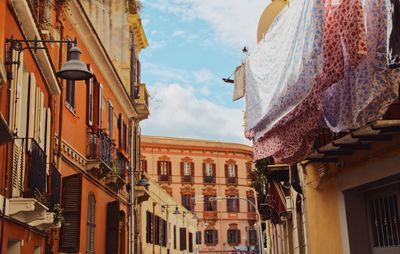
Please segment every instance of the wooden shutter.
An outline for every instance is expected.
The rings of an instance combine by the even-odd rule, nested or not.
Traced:
[[[226,164],[224,165],[225,171],[225,177],[228,178],[229,177],[228,168],[228,164]]]
[[[193,252],[193,234],[191,233],[190,232],[188,237],[189,237],[188,241],[189,239],[189,250],[188,248],[189,252]]]
[[[201,240],[202,236],[201,231],[197,231],[196,234],[196,243],[197,245],[201,245],[202,243],[202,238]]]
[[[156,216],[155,214],[154,219],[154,242],[157,246],[158,245],[160,244],[160,240],[159,235],[160,237],[160,233],[159,226],[160,228],[159,221],[159,216]]]
[[[123,123],[122,114],[119,114],[118,121],[118,140],[119,148],[122,148],[123,146],[122,142],[123,136]]]
[[[15,123],[15,127],[18,129],[18,133],[20,131],[21,123],[26,116],[22,115],[21,116],[22,106],[22,91],[26,89],[26,87],[24,87],[24,73],[23,71],[24,67],[23,54],[21,51],[20,58],[20,67],[17,74],[19,79],[15,79],[15,91],[14,95],[16,95],[15,101],[14,105],[14,101],[10,100],[10,103],[12,103],[12,105],[10,108],[15,106],[15,120],[13,114],[10,118],[10,119],[14,119]]]
[[[187,242],[186,244],[187,240],[186,233],[186,228],[180,228],[180,250],[186,250],[187,246]]]
[[[236,230],[235,231],[235,244],[240,244],[241,242],[241,233],[239,229],[238,229]]]
[[[15,140],[17,141],[14,141],[13,151],[12,172],[12,196],[15,197],[20,197],[22,193],[24,184],[25,166],[25,152],[24,145],[25,143],[20,140]]]
[[[107,208],[106,237],[106,254],[113,254],[118,253],[119,247],[119,221],[120,205],[119,201],[112,201],[114,202],[110,202],[107,204]]]
[[[147,211],[146,212],[146,243],[152,243],[152,219],[153,217],[151,212]]]
[[[52,136],[51,133],[51,112],[50,108],[47,108],[46,111],[46,132],[45,137],[46,135],[45,144],[46,162],[46,170],[48,176],[50,172],[50,164],[51,158],[50,149]]]
[[[212,174],[215,178],[216,176],[216,165],[214,162],[212,165]]]
[[[80,240],[80,216],[81,210],[82,176],[81,174],[77,174],[66,177],[64,177],[62,181],[62,204],[64,220],[60,235],[60,252],[73,253],[79,252]]]
[[[171,176],[172,176],[172,162],[170,161],[167,162],[168,175]]]
[[[181,176],[184,176],[185,175],[184,168],[184,162],[180,162],[180,164]]]
[[[190,163],[191,167],[191,176],[194,177],[194,163],[192,163],[194,162]]]
[[[29,84],[29,99],[28,106],[29,104],[28,112],[29,116],[28,121],[28,129],[27,134],[28,132],[27,138],[34,138],[35,132],[35,125],[36,113],[35,109],[36,99],[36,80],[35,76],[32,72],[30,75]]]
[[[238,178],[238,165],[235,164],[235,177]]]
[[[113,139],[113,106],[111,102],[112,101],[108,101],[108,122],[109,138],[112,139]]]
[[[207,176],[206,169],[206,165],[203,161],[202,166],[203,172],[203,176]]]
[[[99,103],[98,110],[98,124],[100,129],[102,128],[103,120],[103,86],[100,82],[99,86],[98,103]]]
[[[161,173],[161,161],[157,161],[157,173],[160,177]]]
[[[173,233],[174,237],[173,242],[174,240],[173,246],[174,244],[174,249],[177,249],[177,238],[176,227],[174,224]]]
[[[214,230],[212,231],[213,235],[213,244],[218,244],[218,230]]]
[[[86,81],[87,96],[86,115],[86,121],[88,126],[92,126],[93,124],[93,119],[94,97],[94,80],[95,78],[94,77]],[[93,71],[90,65],[88,64],[87,66],[89,71],[93,73]]]

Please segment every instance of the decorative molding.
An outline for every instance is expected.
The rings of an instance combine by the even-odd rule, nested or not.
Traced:
[[[87,163],[85,156],[84,156],[78,152],[70,145],[65,141],[63,139],[61,146],[61,150],[62,154],[61,155],[68,159],[81,169],[85,169],[85,167]],[[55,146],[55,150],[58,151],[59,143],[59,138],[57,137],[56,136],[54,142]]]
[[[228,196],[239,196],[239,190],[234,187],[231,187],[225,190],[225,195]]]
[[[230,160],[226,160],[226,164],[235,164],[236,166],[236,161],[232,159],[228,159]]]
[[[203,159],[203,163],[208,163],[213,164],[214,162],[215,161],[210,158],[205,158],[207,159]]]
[[[181,161],[182,162],[191,162],[189,163],[193,162],[193,159],[190,158],[186,156],[187,157],[182,158]]]
[[[167,185],[162,185],[161,188],[165,190],[164,191],[170,195],[171,197],[173,194],[173,188],[171,186]]]
[[[165,155],[161,156],[157,159],[160,161],[170,161],[171,160],[170,157],[169,157]]]
[[[212,187],[209,186],[203,189],[203,195],[211,196],[215,196],[217,193],[216,189]]]
[[[195,189],[189,186],[184,186],[186,187],[182,187],[180,192],[182,193],[180,194],[187,195],[191,195],[195,194]]]
[[[246,197],[249,197],[247,198],[251,197],[255,197],[254,191],[252,190],[247,190],[246,193]]]

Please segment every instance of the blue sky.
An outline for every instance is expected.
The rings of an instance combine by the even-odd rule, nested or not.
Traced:
[[[243,136],[243,112],[245,107],[244,100],[232,102],[232,86],[223,82],[220,78],[229,76],[240,63],[242,56],[241,48],[246,45],[251,49],[255,47],[257,23],[262,12],[269,2],[268,0],[143,0],[142,20],[150,46],[141,53],[142,68],[142,79],[147,85],[151,95],[150,104],[151,117],[142,123],[142,133],[148,135],[196,138],[233,142],[248,143]]]

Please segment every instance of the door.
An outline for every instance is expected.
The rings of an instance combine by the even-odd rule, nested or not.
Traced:
[[[374,254],[396,254],[400,253],[400,183],[396,183],[369,191],[365,193],[366,205],[368,217],[371,251]]]

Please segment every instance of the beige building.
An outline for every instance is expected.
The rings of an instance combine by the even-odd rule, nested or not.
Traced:
[[[135,253],[151,253],[155,254],[168,253],[197,253],[197,248],[195,240],[197,229],[197,220],[191,212],[178,203],[154,181],[150,180],[148,187],[138,186],[135,187],[136,200],[135,213]]]
[[[256,203],[256,193],[250,185],[249,173],[252,169],[252,148],[246,145],[189,139],[143,136],[141,140],[141,166],[149,178],[159,183],[164,190],[172,196],[175,201],[179,202],[187,209],[194,212],[199,219],[199,230],[196,237],[196,242],[199,246],[199,252],[206,253],[226,252],[247,246],[251,249],[255,249],[257,245],[257,232],[255,223],[258,219],[256,211],[250,203]]]

